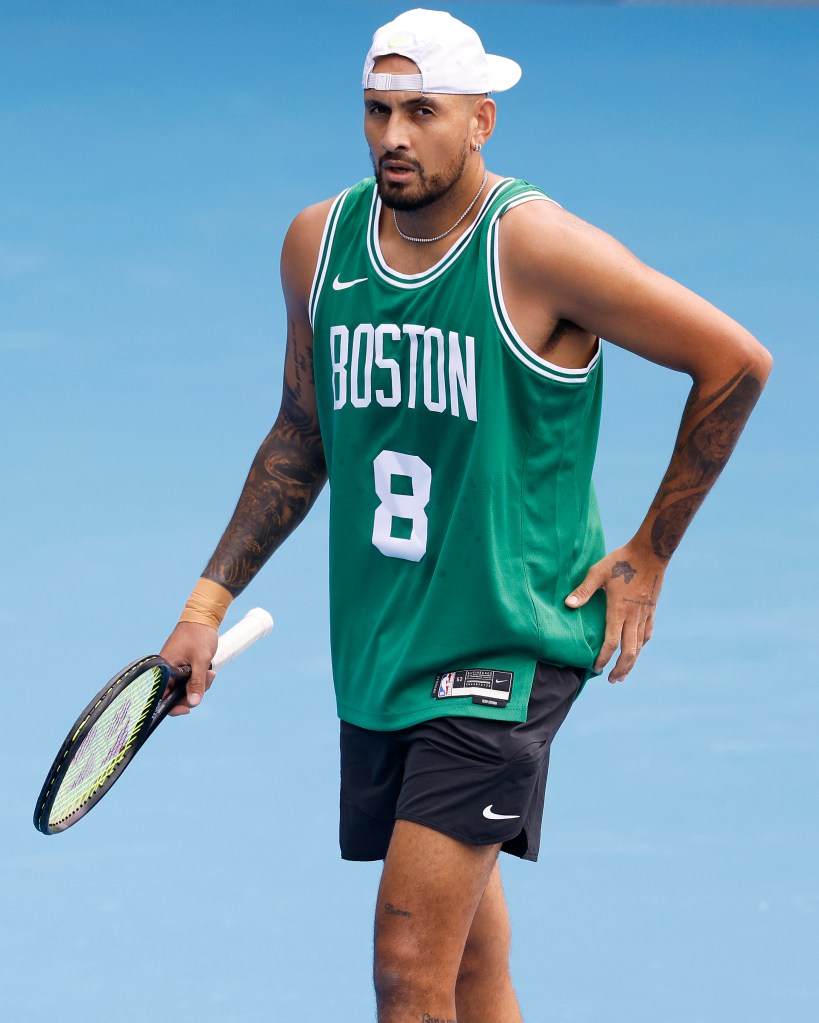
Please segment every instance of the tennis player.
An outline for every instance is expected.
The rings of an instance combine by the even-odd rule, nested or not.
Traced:
[[[488,171],[483,155],[497,122],[493,94],[514,87],[522,71],[514,61],[486,53],[475,31],[444,13],[413,9],[377,31],[363,68],[364,128],[375,175],[297,215],[284,241],[281,269],[288,319],[283,398],[277,420],[257,453],[233,516],[162,653],[169,661],[193,666],[184,713],[198,704],[213,677],[208,668],[226,609],[309,510],[330,476],[331,642],[341,737],[341,855],[351,860],[385,859],[375,915],[375,986],[379,1023],[511,1023],[522,1019],[508,970],[510,929],[498,864],[499,851],[536,860],[550,744],[582,686],[617,654],[609,679],[623,681],[649,638],[668,561],[729,456],[770,372],[770,355],[742,327],[685,288],[642,264],[616,241],[565,211],[536,185]],[[693,378],[671,461],[645,518],[623,545],[606,554],[591,478],[599,422],[603,368],[602,339]]]

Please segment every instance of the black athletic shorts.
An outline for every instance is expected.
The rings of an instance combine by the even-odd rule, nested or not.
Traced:
[[[519,723],[460,716],[439,717],[398,731],[373,731],[341,721],[340,843],[342,859],[367,861],[385,858],[396,818],[416,822],[472,845],[502,843],[502,850],[527,860],[537,860],[550,746],[587,674],[585,669],[561,668],[539,662],[536,669],[526,722]]]

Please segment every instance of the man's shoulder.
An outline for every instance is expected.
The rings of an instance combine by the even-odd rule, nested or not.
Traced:
[[[528,300],[533,296],[547,304],[557,318],[570,318],[564,309],[565,297],[577,287],[593,278],[592,267],[610,272],[623,262],[625,250],[605,233],[560,205],[555,201],[531,201],[538,197],[551,198],[537,188],[532,195],[522,188],[517,201],[513,200],[505,207],[499,228],[499,255],[501,276],[509,291],[516,290]],[[592,291],[599,289],[597,284],[587,284]]]
[[[289,229],[289,233],[294,233],[299,236],[304,235],[309,235],[317,231],[321,233],[323,226],[332,207],[338,197],[332,197],[310,205],[302,209],[293,219]]]
[[[500,218],[500,235],[503,247],[508,249],[509,243],[525,262],[529,258],[528,253],[531,244],[542,244],[548,237],[552,244],[559,244],[559,237],[568,220],[575,219],[551,196],[544,189],[522,178],[503,178],[496,181],[492,205],[492,219]]]
[[[594,227],[566,209],[555,199],[539,187],[520,179],[515,179],[506,197],[502,201],[503,226],[500,233],[526,263],[530,257],[532,247],[541,253],[544,249],[555,255],[565,246],[584,245],[597,233]]]
[[[325,234],[332,223],[334,211],[338,210],[357,198],[365,197],[372,189],[374,178],[367,178],[331,197],[304,208],[294,218],[289,227],[283,244],[281,264],[283,285],[286,293],[303,304],[306,303]]]
[[[362,180],[333,196],[306,207],[299,212],[293,220],[290,227],[290,232],[295,231],[298,236],[308,238],[313,236],[317,233],[320,239],[331,213],[335,207],[346,205],[349,201],[357,199],[370,193],[374,182],[374,178],[370,177]]]

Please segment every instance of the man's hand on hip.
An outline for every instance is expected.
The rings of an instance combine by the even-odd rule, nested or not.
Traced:
[[[605,638],[594,666],[596,671],[602,671],[619,647],[619,656],[609,675],[610,683],[623,681],[633,667],[643,647],[651,637],[656,603],[660,592],[667,563],[633,543],[615,550],[590,568],[584,580],[566,597],[565,604],[571,608],[583,607],[599,588],[605,591],[607,604]]]

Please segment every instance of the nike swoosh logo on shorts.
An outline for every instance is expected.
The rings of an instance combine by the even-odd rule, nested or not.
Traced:
[[[332,284],[333,290],[343,290],[360,283],[366,282],[369,278],[362,278],[344,282],[340,281],[338,274]]]
[[[507,815],[494,813],[492,809],[493,804],[489,804],[483,811],[483,816],[488,819],[495,820],[516,819],[520,817],[520,815]]]

